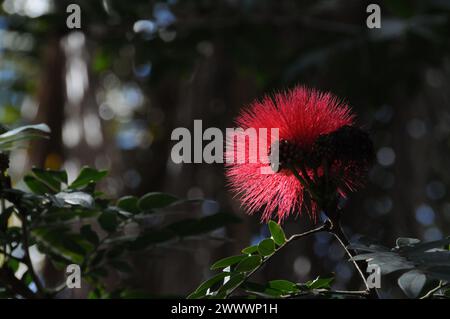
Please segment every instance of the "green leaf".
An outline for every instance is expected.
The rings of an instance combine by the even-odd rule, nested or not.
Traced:
[[[83,262],[84,258],[88,252],[92,250],[93,246],[80,235],[69,232],[69,228],[62,226],[52,228],[46,227],[36,227],[31,232],[33,242],[35,239],[40,251],[52,257],[49,259],[55,263],[65,263],[63,264],[71,263],[75,263],[79,264]]]
[[[257,255],[253,255],[251,256],[245,257],[243,260],[238,263],[235,269],[235,271],[240,272],[246,272],[254,270],[257,267],[261,264],[261,257]]]
[[[78,255],[83,256],[86,254],[86,251],[80,243],[76,240],[75,239],[68,236],[62,236],[60,240],[62,247],[63,247],[69,251]]]
[[[258,252],[258,245],[254,245],[252,246],[251,246],[244,248],[241,252],[244,254],[250,255],[254,253]]]
[[[144,210],[149,210],[161,208],[168,206],[178,200],[178,198],[172,195],[166,193],[154,192],[150,192],[152,193],[148,193],[141,197],[139,201],[138,200],[138,205],[139,209]]]
[[[191,294],[186,298],[191,299],[195,299],[205,295],[208,289],[210,288],[224,279],[225,277],[230,276],[230,273],[222,272],[210,278],[204,282]]]
[[[83,187],[91,183],[94,183],[100,180],[107,175],[107,171],[105,170],[99,171],[95,169],[86,166],[81,169],[81,170],[77,178],[70,184],[69,188],[71,189],[75,189]]]
[[[127,196],[120,198],[117,203],[117,207],[123,210],[134,214],[139,212],[138,202],[138,198],[134,196]]]
[[[51,189],[45,184],[40,181],[34,177],[30,175],[28,175],[24,177],[24,181],[27,186],[30,190],[32,192],[35,194],[41,195],[54,193],[52,189]]]
[[[98,219],[99,223],[102,228],[103,229],[109,233],[113,232],[117,229],[118,225],[118,223],[117,214],[116,214],[112,212],[102,212]]]
[[[307,288],[310,289],[328,289],[331,287],[331,283],[332,283],[334,279],[333,277],[327,278],[320,278],[320,276],[317,277],[317,278],[312,281],[308,281],[306,284]]]
[[[45,124],[38,124],[36,125],[29,125],[16,128],[17,129],[10,130],[0,135],[0,150],[8,150],[14,147],[14,143],[17,142],[46,136],[50,131],[49,127]]]
[[[275,252],[275,244],[273,240],[269,238],[261,241],[258,245],[258,249],[259,253],[263,256],[268,256]]]
[[[232,256],[224,258],[216,262],[211,266],[211,270],[219,269],[228,267],[229,266],[234,265],[238,263],[246,257],[245,255],[235,255],[237,256]]]
[[[400,247],[406,246],[415,245],[421,242],[420,241],[420,240],[413,238],[409,238],[399,237],[401,238],[397,238],[396,243],[397,246]]]
[[[89,292],[87,296],[88,299],[99,299],[103,298],[107,296],[107,294],[104,290],[104,288],[100,286],[101,287],[96,287]]]
[[[218,290],[218,296],[229,293],[230,292],[242,284],[245,278],[245,275],[243,274],[234,274],[236,275],[232,275],[228,281]]]
[[[286,241],[285,233],[284,232],[280,225],[273,221],[269,221],[268,225],[269,227],[270,232],[275,243],[279,246],[283,245]]]
[[[38,124],[34,125],[28,125],[19,127],[15,129],[10,130],[2,134],[0,134],[0,141],[5,141],[5,140],[14,136],[18,136],[20,134],[28,133],[32,131],[37,131],[41,133],[46,133],[46,134],[50,133],[50,128],[45,124]]]
[[[241,285],[241,288],[250,293],[260,297],[267,298],[279,298],[283,293],[282,291],[275,289],[271,288],[267,285],[263,285],[256,283],[247,281]]]
[[[18,261],[15,259],[10,258],[7,263],[8,266],[12,271],[14,273],[17,271],[20,265],[19,261]]]
[[[80,234],[88,241],[95,245],[98,245],[99,241],[99,238],[96,232],[93,231],[91,225],[83,225],[80,230]]]
[[[35,177],[48,186],[55,192],[59,192],[61,188],[61,183],[67,183],[67,173],[64,171],[59,171],[45,170],[37,168],[33,168],[32,171],[35,176]]]
[[[200,299],[204,297],[205,297],[206,293],[206,291],[195,291],[193,292],[186,297],[186,299]]]
[[[90,194],[82,192],[61,192],[57,194],[56,193],[55,198],[62,201],[63,203],[71,205],[76,205],[81,206],[85,208],[93,208],[94,206],[94,199]]]
[[[285,280],[273,280],[268,283],[268,286],[273,289],[274,289],[287,293],[295,292],[299,291],[299,290],[296,284],[292,282]]]
[[[23,281],[25,285],[28,286],[33,282],[33,278],[30,272],[27,270],[24,274],[21,279],[22,283]]]

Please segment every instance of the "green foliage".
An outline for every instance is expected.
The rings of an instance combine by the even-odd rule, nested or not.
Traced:
[[[331,284],[334,279],[333,277],[327,278],[321,278],[319,275],[318,277],[311,281],[309,281],[306,283],[305,284],[308,289],[330,289],[331,285]]]
[[[291,298],[311,296],[334,297],[331,287],[334,277],[319,277],[305,283],[295,283],[284,279],[272,280],[264,284],[256,283],[249,280],[252,273],[258,269],[269,258],[258,254],[258,249],[252,249],[259,246],[252,246],[251,253],[255,253],[255,255],[240,255],[232,256],[219,260],[211,266],[211,270],[223,269],[223,271],[213,276],[201,284],[188,298],[192,299],[211,298],[228,298],[235,290],[240,289],[239,296],[247,298]]]
[[[58,269],[64,272],[67,266],[74,263],[80,266],[82,278],[92,286],[89,298],[111,298],[115,296],[135,296],[138,292],[132,292],[125,287],[114,292],[108,292],[104,286],[104,279],[112,270],[126,274],[132,272],[133,267],[129,262],[129,255],[137,251],[152,249],[161,245],[176,245],[180,239],[188,239],[204,235],[214,230],[239,221],[237,217],[221,212],[213,215],[197,218],[178,218],[174,221],[163,224],[156,222],[148,223],[148,219],[152,219],[176,206],[190,202],[165,193],[149,193],[140,197],[126,196],[116,201],[112,201],[96,190],[96,186],[108,173],[84,166],[73,182],[69,184],[67,172],[34,168],[25,176],[24,181],[30,192],[12,188],[5,167],[0,176],[0,199],[4,204],[0,216],[0,295],[16,298],[54,297],[64,286],[56,290],[42,285],[31,266],[27,256],[29,247],[35,244],[40,252],[46,255],[48,260]],[[17,129],[0,135],[0,146],[35,137],[38,132],[45,132],[46,126],[38,125]],[[11,280],[22,262],[29,269],[15,285],[6,284],[6,279]],[[18,247],[25,250],[25,258],[15,257]],[[18,226],[9,225],[8,221],[13,217],[21,221]],[[125,228],[132,223],[136,230],[130,235]],[[32,282],[37,288],[36,292],[31,291],[28,287]],[[8,154],[0,154],[4,163]]]
[[[125,287],[110,291],[105,288],[104,280],[112,270],[126,275],[133,271],[129,256],[137,251],[150,250],[157,247],[173,245],[190,238],[197,238],[217,229],[240,221],[236,216],[221,212],[209,216],[169,219],[163,224],[155,222],[173,208],[182,204],[202,202],[180,199],[173,195],[159,192],[147,193],[140,197],[128,196],[112,201],[96,190],[96,186],[108,173],[84,166],[73,182],[69,184],[67,172],[34,168],[25,176],[24,181],[30,191],[12,188],[7,172],[7,154],[0,152],[0,161],[3,165],[0,177],[0,198],[2,209],[0,215],[0,296],[10,298],[35,298],[54,297],[65,287],[55,289],[43,286],[35,272],[29,257],[29,247],[35,245],[57,269],[64,271],[68,265],[76,263],[80,266],[83,278],[92,287],[89,298],[116,298],[149,297],[143,293]],[[188,298],[227,298],[238,292],[240,297],[251,298],[301,298],[306,297],[341,298],[349,292],[331,291],[334,276],[318,277],[305,283],[297,283],[282,279],[271,280],[265,283],[257,283],[250,280],[252,276],[292,240],[303,237],[300,235],[287,238],[281,226],[271,220],[268,224],[270,237],[243,249],[241,254],[221,259],[212,265],[210,270],[221,270],[201,284]],[[414,298],[419,296],[432,297],[438,294],[440,298],[449,297],[448,283],[450,279],[450,238],[426,243],[410,238],[399,238],[392,250],[376,244],[354,244],[350,248],[366,252],[352,258],[356,261],[363,260],[381,267],[381,274],[399,273],[398,284],[407,296]],[[44,133],[45,129],[39,125],[0,134],[0,146],[32,138]],[[22,263],[27,269],[19,278],[15,275]],[[436,283],[437,287],[425,294],[425,288]],[[128,225],[134,225],[135,233],[131,234],[126,230]],[[21,258],[16,254],[17,249],[26,252]],[[37,287],[36,292],[29,289],[31,284]],[[363,293],[350,296],[362,297],[367,296]],[[11,219],[20,220],[15,224],[9,223]]]
[[[117,201],[117,202],[116,206],[121,209],[132,213],[137,213],[140,211],[138,205],[138,198],[134,196],[126,196],[121,198]]]
[[[275,243],[279,246],[283,245],[285,243],[286,239],[284,232],[280,225],[273,221],[269,221],[268,225],[269,227],[270,232]]]
[[[12,149],[18,146],[19,142],[25,141],[36,138],[41,138],[46,136],[50,131],[49,127],[44,124],[39,124],[35,125],[30,125],[24,126],[4,132],[4,133],[0,134],[0,151],[7,151]]]
[[[92,168],[87,167],[83,167],[80,172],[77,178],[70,184],[69,188],[72,189],[79,189],[85,187],[90,184],[92,183],[96,183],[107,175],[107,171],[103,170],[104,171],[99,171]]]
[[[274,7],[265,1],[223,2],[218,7],[207,2],[179,1],[174,6],[174,13],[185,12],[177,20],[177,28],[184,31],[182,35],[178,32],[175,41],[164,44],[157,32],[151,38],[143,36],[131,36],[130,28],[137,19],[151,18],[154,1],[140,1],[135,5],[115,0],[98,2],[83,7],[83,24],[87,43],[98,40],[89,53],[92,70],[100,75],[108,69],[126,82],[131,81],[129,68],[145,61],[152,61],[152,73],[151,78],[137,81],[144,89],[153,86],[148,84],[162,83],[165,93],[167,79],[189,78],[188,70],[201,57],[191,44],[205,38],[222,39],[227,44],[217,56],[232,62],[226,69],[254,82],[260,92],[270,87],[302,82],[322,85],[347,94],[352,102],[373,109],[378,104],[401,105],[399,95],[417,92],[425,71],[440,69],[442,59],[448,59],[448,4],[444,1],[417,2],[404,0],[386,1],[386,11],[392,27],[383,28],[382,36],[371,36],[364,23],[356,23],[350,12],[355,12],[353,2],[342,2],[333,6],[293,0],[287,5],[276,6],[276,14],[272,14]],[[24,14],[5,14],[7,28],[16,32],[17,38],[24,34],[35,44],[30,52],[22,51],[17,43],[3,56],[6,66],[11,65],[18,78],[11,83],[6,79],[6,100],[22,100],[20,96],[38,83],[34,66],[30,68],[28,60],[34,61],[40,52],[52,47],[53,35],[67,15],[64,5],[55,5],[51,13],[31,18]],[[65,194],[56,196],[60,190],[50,189],[30,179],[31,187],[35,187],[36,193],[53,202],[48,215],[41,214],[42,222],[61,223],[97,220],[100,213],[78,198],[78,205],[72,205]],[[165,226],[144,230],[129,247],[147,247],[176,240],[183,231],[181,223],[170,228]],[[116,203],[119,223],[131,212],[138,220],[143,214],[137,206],[138,197],[123,204]],[[310,32],[303,32],[303,41],[286,41],[286,35],[298,33],[297,27],[304,24]],[[9,241],[20,237],[21,229],[10,228],[1,235]],[[23,195],[21,202],[33,215],[41,209],[32,210],[36,200]],[[0,229],[2,229],[15,209],[6,210],[0,216]],[[242,251],[245,255],[264,254],[257,245]],[[17,118],[21,110],[8,106],[8,118]],[[233,19],[223,27],[223,16],[239,17],[236,24]],[[102,239],[104,234],[96,224],[91,227]],[[309,23],[311,11],[320,18]],[[103,297],[106,293],[96,289],[94,296]],[[324,16],[337,17],[336,21],[320,19]],[[195,16],[196,26],[192,27],[190,15]],[[362,76],[369,74],[368,81],[361,81]],[[190,221],[190,228],[195,230],[195,221]],[[267,50],[267,43],[278,50]],[[123,54],[129,47],[134,54]],[[93,36],[88,30],[98,30]],[[4,142],[1,149],[10,148]],[[222,89],[225,85],[214,85]],[[95,207],[98,200],[93,197]],[[145,213],[156,213],[151,209]],[[310,74],[317,74],[312,80]],[[19,72],[22,67],[27,72]]]
[[[252,275],[287,244],[293,240],[303,237],[303,234],[292,236],[288,239],[280,225],[270,220],[268,224],[271,236],[254,245],[242,249],[242,254],[228,257],[219,260],[211,266],[211,270],[223,270],[199,286],[188,298],[227,298],[237,291],[236,295],[247,298],[366,298],[371,294],[367,291],[331,291],[334,275],[325,277],[319,276],[304,283],[296,283],[283,279],[272,280],[265,283],[257,283],[250,280]],[[398,238],[396,247],[390,249],[374,244],[367,245],[357,244],[351,245],[347,248],[370,252],[352,257],[354,261],[366,260],[369,265],[374,264],[379,266],[383,275],[393,272],[400,272],[398,284],[408,297],[417,298],[429,281],[439,280],[439,286],[427,294],[431,296],[437,291],[441,291],[440,298],[447,296],[449,290],[445,290],[450,280],[450,252],[448,248],[450,238],[432,242],[422,243],[418,239],[404,238]],[[314,229],[320,231],[321,227]],[[311,234],[312,230],[306,233]]]
[[[228,267],[236,264],[243,260],[243,259],[247,257],[244,255],[235,255],[237,256],[233,256],[227,257],[216,262],[211,266],[211,270],[214,270]]]
[[[275,250],[275,244],[273,240],[271,239],[265,239],[259,243],[258,248],[257,248],[260,255],[263,256],[268,256],[272,254]]]
[[[239,262],[236,266],[235,271],[243,273],[252,271],[253,270],[260,266],[261,262],[261,257],[257,255],[252,255],[254,256],[250,256],[246,257]]]
[[[250,255],[254,253],[258,252],[258,245],[252,245],[254,246],[250,246],[243,249],[242,250],[241,252],[244,254],[248,254]]]
[[[153,192],[145,195],[140,199],[139,200],[137,204],[140,210],[144,211],[146,210],[150,211],[154,209],[162,208],[170,205],[177,201],[176,197],[169,194],[162,193],[158,192]]]
[[[264,239],[257,245],[247,247],[242,250],[242,254],[228,257],[219,260],[211,265],[211,270],[218,270],[222,269],[222,272],[215,275],[199,286],[188,298],[226,298],[236,290],[239,289],[247,293],[247,297],[272,297],[279,296],[288,291],[292,293],[298,290],[296,284],[290,285],[290,290],[286,288],[288,282],[282,280],[270,282],[267,286],[262,286],[248,281],[251,275],[255,272],[273,255],[285,245],[288,241],[282,229],[277,223],[270,221],[269,226],[271,234],[271,238]],[[295,289],[291,288],[295,285]]]

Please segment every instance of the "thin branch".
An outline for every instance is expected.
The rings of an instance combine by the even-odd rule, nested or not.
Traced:
[[[332,225],[335,226],[331,228],[330,231],[336,238],[350,258],[360,276],[366,287],[367,291],[370,291],[370,287],[369,287],[365,276],[363,272],[357,262],[357,261],[353,260],[353,258],[356,254],[352,253],[347,247],[349,243],[345,235],[342,230],[340,225]]]
[[[238,288],[245,282],[255,273],[272,257],[284,247],[291,242],[315,233],[328,230],[329,224],[325,223],[325,224],[313,229],[300,234],[295,234],[291,236],[280,246],[270,255],[263,259],[259,265],[250,272],[246,274],[244,278],[240,284],[232,288],[225,296],[225,298],[227,298]]]
[[[21,216],[22,225],[23,237],[23,247],[25,254],[24,258],[30,274],[36,286],[38,294],[41,298],[45,296],[45,289],[42,284],[34,269],[30,255],[29,250],[30,249],[28,237],[28,221],[26,220],[26,216],[18,215]]]
[[[327,231],[335,236],[347,254],[352,260],[352,262],[364,283],[366,287],[367,291],[373,294],[373,291],[369,287],[366,278],[357,261],[352,259],[356,254],[351,252],[347,247],[350,244],[346,237],[341,228],[339,221],[339,215],[331,216],[327,214],[329,218],[330,226]],[[288,167],[299,181],[317,202],[320,204],[325,197],[325,196],[319,197],[312,188],[313,185],[308,185],[302,177],[298,172],[294,166],[290,165]],[[327,195],[329,186],[328,183],[329,179],[328,177],[329,171],[328,173],[329,166],[326,160],[323,164],[324,168],[325,184],[325,193]],[[303,167],[302,173],[303,175],[307,174],[306,170]],[[321,204],[322,208],[326,208],[326,205],[322,205]]]
[[[324,292],[327,292],[331,294],[335,294],[352,295],[368,295],[368,291],[367,290],[353,291],[346,291],[340,290],[330,291],[328,290]]]
[[[280,248],[284,246],[286,244],[290,242],[301,238],[318,232],[323,231],[327,231],[329,227],[329,224],[325,223],[318,227],[300,234],[295,234],[288,238],[283,246],[280,246]]]
[[[426,299],[432,297],[434,294],[435,293],[441,289],[442,289],[449,285],[449,283],[444,284],[444,283],[441,279],[438,286],[434,288],[429,291],[423,296],[419,299]]]
[[[350,296],[367,298],[369,296],[369,292],[367,290],[357,291],[328,290],[324,289],[314,289],[312,290],[307,291],[303,291],[296,293],[290,294],[286,296],[282,296],[285,298],[293,298],[314,295],[314,294],[331,295],[335,295]]]

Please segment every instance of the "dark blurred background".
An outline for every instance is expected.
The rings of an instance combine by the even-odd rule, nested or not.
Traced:
[[[243,217],[243,222],[197,241],[182,242],[175,246],[134,258],[135,271],[132,276],[111,279],[112,283],[122,281],[155,295],[186,295],[211,273],[207,268],[214,260],[239,252],[242,248],[267,236],[267,230],[257,216],[246,216],[238,201],[227,189],[223,164],[174,164],[170,158],[172,130],[177,127],[193,128],[193,119],[203,119],[203,127],[233,128],[233,119],[242,107],[264,94],[301,84],[332,92],[347,101],[358,116],[358,123],[370,131],[375,143],[377,159],[366,188],[349,197],[344,218],[345,231],[355,240],[364,234],[392,248],[397,237],[414,237],[430,241],[450,234],[450,70],[450,0],[417,1],[401,0],[382,1],[336,0],[325,1],[211,0],[126,1],[112,0],[2,0],[0,4],[0,123],[14,127],[21,124],[45,122],[53,129],[49,140],[33,143],[32,148],[13,151],[11,174],[18,187],[22,176],[32,165],[67,169],[72,178],[83,164],[111,171],[102,189],[111,197],[132,194],[141,195],[149,191],[165,191],[187,198],[207,197],[218,202],[198,208],[207,214],[221,209]],[[335,288],[358,289],[360,284],[342,249],[325,233],[293,244],[257,274],[260,280],[285,279],[302,282],[321,274],[335,272]],[[66,8],[72,2],[81,7],[81,30],[71,30],[66,27]],[[368,29],[366,8],[372,2],[381,6],[381,29]],[[313,224],[306,215],[289,220],[285,225],[288,234],[309,229]],[[53,275],[43,264],[44,276]],[[385,293],[397,294],[394,286]]]

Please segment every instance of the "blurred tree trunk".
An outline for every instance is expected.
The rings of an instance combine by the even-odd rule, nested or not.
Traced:
[[[31,150],[29,154],[31,163],[41,167],[45,165],[49,156],[52,156],[61,163],[63,151],[62,138],[62,127],[64,119],[65,93],[65,55],[61,45],[61,35],[51,35],[43,48],[41,61],[43,61],[41,69],[40,79],[38,83],[38,112],[36,118],[36,123],[46,123],[51,130],[50,139],[34,141]]]

